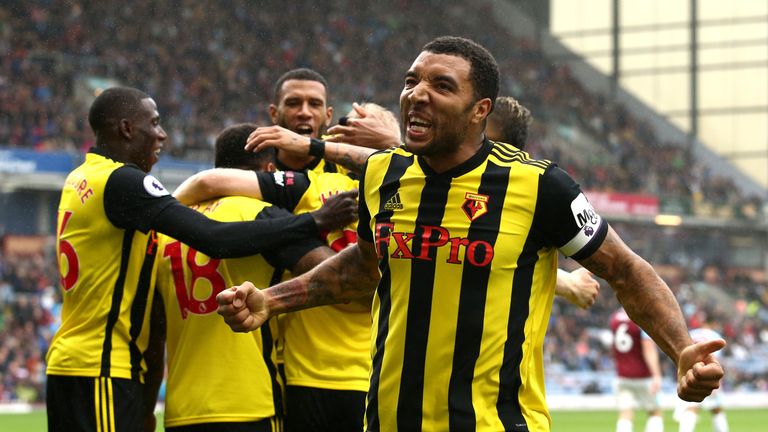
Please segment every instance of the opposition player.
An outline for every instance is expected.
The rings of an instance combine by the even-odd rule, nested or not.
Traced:
[[[139,430],[145,421],[149,429],[154,427],[153,405],[143,393],[159,385],[160,376],[150,373],[149,378],[159,381],[143,386],[148,363],[156,364],[158,353],[149,349],[149,311],[153,301],[154,269],[157,252],[155,231],[168,234],[211,256],[223,257],[244,256],[301,239],[349,222],[355,218],[356,201],[351,197],[340,197],[328,208],[314,214],[227,224],[213,221],[177,202],[155,177],[147,174],[155,163],[166,137],[154,99],[134,88],[109,88],[94,100],[89,112],[89,122],[96,135],[96,144],[86,156],[85,162],[70,173],[65,181],[59,206],[57,230],[57,252],[62,291],[62,322],[52,341],[47,354],[46,404],[49,431]]]
[[[445,36],[427,43],[406,74],[401,99],[401,120],[406,132],[404,147],[377,153],[368,158],[361,181],[359,241],[304,275],[262,290],[247,282],[218,294],[219,312],[235,331],[256,330],[270,315],[368,296],[374,289],[372,363],[366,409],[366,430],[474,430],[549,431],[551,425],[544,394],[542,346],[554,294],[558,249],[610,283],[627,311],[678,365],[678,393],[684,399],[701,400],[720,384],[722,366],[708,354],[723,347],[725,341],[692,344],[675,297],[647,262],[632,252],[591,206],[570,176],[548,161],[530,159],[515,147],[482,139],[486,121],[498,91],[498,67],[489,52],[469,39]]]
[[[273,341],[279,336],[273,322],[250,334],[234,334],[216,315],[215,296],[236,281],[247,279],[266,285],[282,269],[288,269],[294,274],[301,274],[334,253],[318,237],[310,237],[245,258],[220,260],[211,258],[168,236],[160,235],[158,241],[159,264],[156,295],[164,306],[161,315],[167,325],[168,372],[164,417],[166,431],[204,430],[209,431],[281,431],[282,391],[278,383],[276,360]],[[227,128],[218,136],[215,144],[216,166],[240,170],[269,169],[275,158],[243,151],[243,144],[255,125],[239,124]],[[291,215],[285,210],[276,208],[256,199],[239,196],[229,196],[196,204],[193,208],[210,218],[221,221],[242,221]],[[236,368],[237,381],[248,385],[231,386],[233,375],[230,366]]]
[[[658,395],[661,384],[661,369],[659,361],[659,356],[655,342],[636,324],[629,317],[624,309],[621,308],[610,316],[610,326],[613,336],[612,351],[617,374],[616,387],[619,416],[617,421],[616,432],[632,432],[633,428],[634,411],[638,409],[645,410],[648,414],[645,432],[663,432],[664,426]]]
[[[679,422],[679,432],[694,432],[701,410],[706,410],[711,412],[712,431],[717,432],[729,432],[729,426],[726,415],[724,410],[722,390],[719,389],[714,391],[702,401],[698,403],[692,402],[679,401],[675,409],[674,419]],[[692,340],[697,341],[704,341],[721,339],[722,337],[718,332],[714,330],[713,322],[705,321],[701,327],[695,328],[690,331]]]

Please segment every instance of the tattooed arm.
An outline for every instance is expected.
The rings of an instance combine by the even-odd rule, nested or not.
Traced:
[[[596,275],[606,280],[614,290],[619,301],[624,307],[631,319],[647,332],[670,358],[676,359],[684,347],[692,343],[680,308],[670,289],[647,262],[629,249],[611,227],[603,243],[594,254],[579,262]]]
[[[718,387],[724,370],[711,353],[724,347],[725,341],[719,340],[696,344],[691,341],[685,321],[679,306],[670,289],[654,270],[649,263],[629,249],[612,228],[610,228],[603,243],[591,257],[578,261],[585,267],[609,283],[631,319],[647,332],[660,347],[678,365],[678,394],[683,400],[700,401]]]
[[[300,276],[261,291],[248,281],[217,294],[218,312],[235,332],[248,332],[257,329],[269,318],[282,313],[304,309],[316,306],[346,302],[370,296],[375,289],[379,279],[376,254],[372,244],[359,239],[356,245],[348,247],[335,256],[324,261],[312,270]]]
[[[341,166],[353,172],[358,174],[362,172],[362,168],[370,155],[377,150],[369,148],[356,146],[350,144],[335,142],[326,142],[324,159]]]
[[[305,157],[310,155],[310,138],[279,126],[259,127],[247,138],[246,151],[258,151],[268,147],[274,147],[292,155]],[[344,143],[325,142],[323,158],[328,161],[340,165],[353,172],[360,173],[368,157],[377,150],[369,148],[356,146]]]

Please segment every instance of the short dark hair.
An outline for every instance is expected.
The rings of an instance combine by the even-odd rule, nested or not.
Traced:
[[[519,103],[515,98],[507,96],[501,96],[496,99],[494,111],[489,115],[488,120],[497,124],[501,135],[498,139],[503,142],[511,144],[521,150],[525,147],[528,134],[528,129],[533,120],[531,113],[528,109]]]
[[[499,92],[499,71],[497,62],[488,50],[470,39],[454,36],[440,36],[425,45],[421,50],[437,54],[447,54],[462,57],[470,63],[470,77],[474,90],[475,101],[485,98],[489,98],[493,104]]]
[[[289,80],[296,80],[315,81],[322,84],[326,91],[326,98],[328,91],[328,84],[325,78],[321,74],[314,70],[306,68],[299,68],[297,69],[293,69],[280,76],[275,84],[273,95],[273,102],[276,106],[279,104],[281,95],[282,87],[285,82]]]
[[[262,164],[268,162],[274,162],[275,158],[276,150],[272,147],[256,152],[249,152],[244,149],[246,143],[249,136],[258,126],[251,123],[243,123],[233,125],[224,129],[217,137],[215,143],[215,166],[221,168],[257,169]]]
[[[124,118],[133,118],[142,108],[142,100],[151,97],[139,89],[127,87],[112,87],[103,91],[96,97],[91,106],[89,111],[88,118],[89,123],[92,129],[97,136],[106,128]]]

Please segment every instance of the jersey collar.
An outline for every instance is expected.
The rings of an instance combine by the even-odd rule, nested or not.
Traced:
[[[428,176],[436,176],[452,178],[461,176],[473,170],[482,164],[490,153],[493,145],[487,138],[484,138],[481,147],[474,155],[464,162],[442,173],[438,173],[427,164],[423,158],[417,156],[417,160],[423,172]]]

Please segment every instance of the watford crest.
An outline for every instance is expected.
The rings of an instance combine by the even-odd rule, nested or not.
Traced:
[[[467,192],[465,195],[465,200],[461,206],[462,209],[470,220],[473,221],[488,212],[488,206],[489,196]]]

